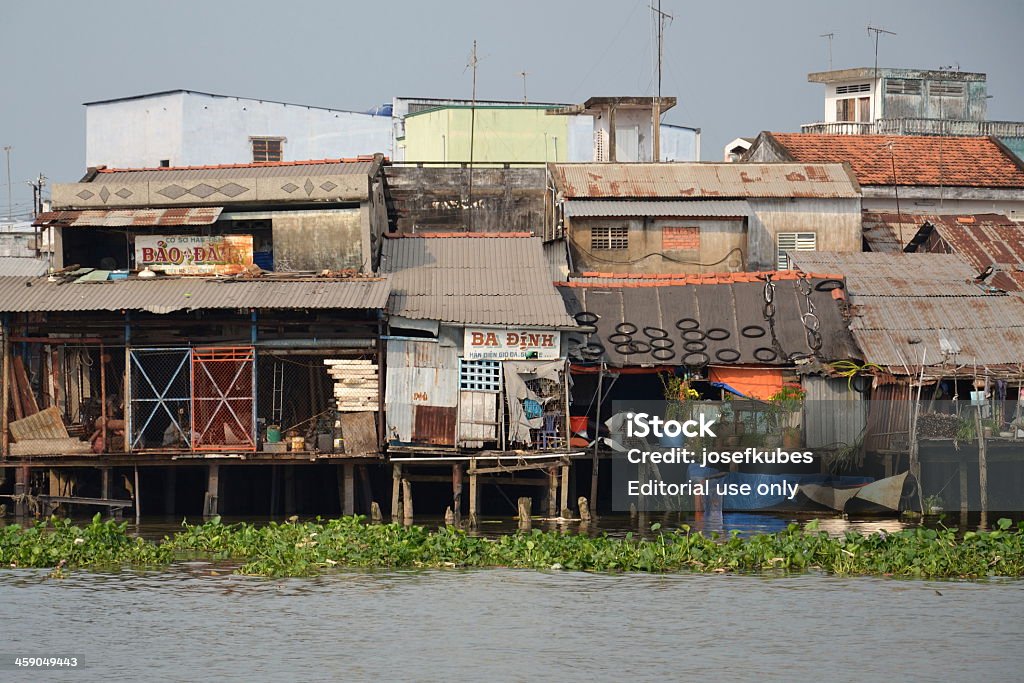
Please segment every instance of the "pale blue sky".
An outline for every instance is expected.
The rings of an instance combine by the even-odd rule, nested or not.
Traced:
[[[27,214],[32,193],[24,181],[42,171],[55,182],[75,181],[84,171],[84,101],[179,88],[357,110],[390,101],[391,96],[469,97],[471,81],[465,66],[473,38],[479,41],[478,97],[489,99],[522,98],[521,70],[526,72],[529,99],[575,102],[597,95],[653,95],[653,24],[648,6],[656,0],[586,1],[518,0],[514,2],[395,0],[388,2],[305,1],[300,3],[207,0],[200,2],[0,0],[0,93],[0,146],[11,145],[15,214]],[[718,160],[725,141],[764,130],[792,131],[822,116],[822,86],[806,83],[807,72],[827,69],[827,44],[819,35],[834,31],[834,68],[872,65],[874,45],[865,28],[870,21],[900,34],[881,38],[881,66],[932,68],[958,63],[962,69],[989,73],[990,119],[1024,120],[1024,3],[1014,0],[960,2],[941,0],[831,2],[807,0],[693,2],[662,0],[663,9],[676,16],[666,33],[663,94],[677,96],[680,104],[666,115],[666,122],[701,127],[704,160]],[[6,175],[0,156],[0,217],[7,214]]]

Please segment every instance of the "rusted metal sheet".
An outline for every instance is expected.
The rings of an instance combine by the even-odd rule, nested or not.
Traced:
[[[588,199],[565,201],[563,207],[566,215],[572,217],[736,217],[751,216],[754,212],[746,200],[663,200],[651,201],[635,200],[625,201]]]
[[[574,327],[575,322],[566,312],[561,299],[552,284],[550,267],[539,238],[524,236],[499,237],[480,234],[443,237],[404,237],[384,240],[380,270],[391,275],[392,293],[389,309],[392,314],[408,318],[465,324],[494,325],[522,325],[548,327]]]
[[[853,390],[846,378],[833,378],[810,375],[803,378],[802,385],[806,393],[803,411],[803,423],[805,438],[805,445],[809,448],[841,448],[855,445],[863,439],[867,420],[867,407],[863,394]]]
[[[920,228],[912,246],[915,250],[945,253],[950,252],[956,254],[972,266],[976,273],[980,273],[990,266],[995,267],[995,273],[985,282],[1001,289],[1009,291],[1024,291],[1024,227],[1001,214],[973,214],[969,215],[917,216]]]
[[[216,281],[199,278],[159,278],[151,280],[132,279],[116,281],[60,283],[48,282],[46,278],[0,277],[0,312],[107,311],[138,310],[161,314],[185,310],[254,308],[259,309],[385,309],[390,288],[385,278],[362,278],[343,280],[306,280],[284,281],[259,280]]]
[[[907,452],[909,445],[911,399],[915,390],[907,383],[883,385],[875,388],[868,403],[867,436],[865,440],[865,446],[868,451],[890,451]]]
[[[418,405],[414,409],[414,420],[413,439],[414,443],[449,446],[454,445],[457,411],[456,407],[449,407]]]
[[[626,164],[604,163],[578,163],[574,164],[549,164],[549,170],[557,190],[563,198],[711,198],[800,197],[859,198],[859,186],[841,163],[820,164],[750,163],[636,163]]]
[[[49,211],[39,214],[32,224],[41,227],[79,228],[84,227],[130,227],[193,226],[211,225],[216,222],[224,209],[220,205],[207,207],[184,207],[161,209],[129,209]]]
[[[420,434],[416,427],[420,424],[428,437],[434,438],[437,414],[429,411],[419,418],[418,409],[423,406],[450,409],[452,413],[452,426],[449,439],[453,441],[455,432],[454,423],[455,410],[458,404],[458,366],[457,349],[433,341],[401,340],[388,340],[385,403],[387,434],[388,440],[403,443],[416,443]],[[432,440],[424,443],[439,443]]]

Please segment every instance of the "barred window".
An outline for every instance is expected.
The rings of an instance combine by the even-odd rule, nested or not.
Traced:
[[[816,251],[816,234],[812,232],[800,233],[779,233],[777,236],[777,270],[788,270],[792,268],[787,252],[798,251]]]
[[[920,95],[922,91],[922,79],[887,79],[885,89],[886,94]]]
[[[253,163],[264,162],[278,162],[283,160],[283,144],[286,138],[278,137],[251,137]]]
[[[501,365],[498,361],[484,360],[472,360],[460,359],[460,390],[495,392],[501,391]]]
[[[628,226],[593,226],[591,229],[591,249],[618,250],[623,250],[628,249],[628,235],[629,231]]]

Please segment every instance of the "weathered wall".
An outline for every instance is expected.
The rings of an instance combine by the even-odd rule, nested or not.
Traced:
[[[106,165],[110,167],[157,167],[164,158],[173,166],[248,163],[252,161],[250,136],[286,137],[283,148],[284,160],[297,160],[351,157],[379,152],[391,155],[391,121],[389,117],[232,97],[210,96],[197,93],[174,93],[169,95],[91,105],[86,108],[86,166]]]
[[[748,201],[756,215],[750,230],[748,266],[751,270],[775,269],[776,265],[776,235],[783,232],[814,232],[817,236],[817,251],[858,252],[862,251],[861,198],[818,199],[814,198],[785,198],[780,199],[752,199]]]
[[[569,224],[570,244],[574,268],[579,272],[650,273],[690,273],[738,271],[743,269],[743,256],[747,251],[747,235],[744,219],[677,218],[655,219],[633,218],[575,218]],[[597,249],[591,242],[592,227],[614,227],[623,225],[629,226],[628,249]]]
[[[312,271],[360,268],[363,264],[364,209],[344,209],[344,210],[279,212],[273,214],[273,230],[274,262],[276,271]]]
[[[914,213],[950,214],[993,213],[1002,214],[1015,221],[1024,222],[1024,190],[988,188],[899,187],[899,203],[891,186],[864,186],[863,207],[864,211],[874,211]]]
[[[469,197],[470,170],[461,168],[386,166],[384,170],[386,183],[385,191],[392,229],[400,233],[439,231],[464,231],[485,232],[517,231],[541,234],[543,226],[546,168],[473,169],[472,210]]]

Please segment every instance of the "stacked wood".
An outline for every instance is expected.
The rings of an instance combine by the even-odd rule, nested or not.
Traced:
[[[926,413],[918,416],[917,423],[917,436],[919,439],[928,438],[951,439],[956,437],[961,423],[960,418],[955,415],[936,413]]]
[[[92,453],[89,443],[69,436],[58,409],[53,406],[22,419],[14,421],[9,424],[10,433],[15,441],[9,445],[11,455],[51,455]]]
[[[370,360],[336,359],[327,359],[323,361],[328,368],[328,373],[334,380],[334,394],[338,412],[354,412],[377,411],[379,404],[378,366]]]

